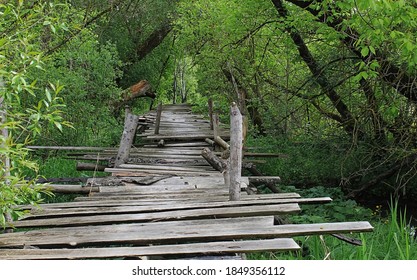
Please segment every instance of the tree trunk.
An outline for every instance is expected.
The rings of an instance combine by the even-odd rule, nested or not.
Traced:
[[[170,32],[172,28],[171,24],[167,23],[163,24],[160,28],[155,30],[144,42],[137,46],[136,51],[137,57],[137,61],[140,61],[162,43],[165,38]]]
[[[290,36],[296,46],[301,57],[308,67],[310,71],[321,88],[323,92],[329,99],[341,117],[343,127],[350,135],[354,136],[357,131],[356,125],[356,121],[347,106],[339,95],[330,84],[327,78],[324,73],[320,68],[317,62],[311,53],[300,34],[293,28],[287,26],[285,29]],[[283,4],[282,0],[272,0],[273,3],[280,16],[283,20],[287,20],[289,18],[289,14],[287,10]]]
[[[357,46],[358,39],[361,38],[360,34],[354,29],[350,28],[346,28],[342,25],[343,19],[333,14],[331,10],[326,11],[323,15],[320,10],[314,9],[312,3],[321,2],[323,1],[311,1],[285,0],[306,10],[318,18],[318,20],[344,35],[341,40],[344,45],[351,51],[357,55],[360,59],[366,63],[375,59],[379,62],[380,66],[376,70],[383,81],[389,85],[400,94],[404,96],[409,100],[413,102],[417,102],[417,77],[411,75],[399,67],[393,62],[388,59],[386,54],[376,48],[375,54],[370,53],[369,55],[363,57]],[[272,0],[273,3],[278,2],[277,0]]]

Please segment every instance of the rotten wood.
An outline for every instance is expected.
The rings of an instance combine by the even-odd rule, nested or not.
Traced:
[[[132,102],[134,99],[142,97],[148,97],[153,99],[157,97],[156,96],[155,93],[151,91],[151,86],[149,82],[145,80],[144,80],[139,81],[139,82],[124,90],[120,93],[121,99],[121,100],[113,104],[113,109],[115,113],[120,111],[123,107],[124,106]]]

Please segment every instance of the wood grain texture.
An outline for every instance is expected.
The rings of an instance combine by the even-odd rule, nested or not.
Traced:
[[[186,244],[131,247],[90,248],[72,249],[0,249],[0,260],[32,260],[73,259],[91,259],[132,257],[149,256],[163,256],[193,254],[212,254],[261,252],[270,251],[274,252],[285,251],[294,251],[300,249],[299,245],[292,239],[288,238],[278,238],[280,239],[235,241],[223,242],[192,243]]]
[[[152,222],[166,220],[170,220],[215,218],[238,217],[244,217],[270,215],[279,215],[295,213],[301,211],[298,204],[291,204],[267,205],[251,205],[240,207],[229,207],[215,208],[199,209],[175,210],[160,212],[155,212],[132,214],[115,214],[108,215],[98,214],[86,216],[81,216],[58,218],[30,219],[24,219],[13,223],[14,228],[41,227],[78,226],[89,225],[110,224],[114,224],[138,222]]]

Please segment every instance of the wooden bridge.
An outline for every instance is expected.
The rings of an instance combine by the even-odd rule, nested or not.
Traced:
[[[113,175],[105,178],[91,178],[82,186],[51,186],[57,189],[73,189],[89,194],[76,198],[74,202],[45,204],[39,207],[24,206],[31,211],[29,215],[13,223],[14,232],[0,234],[0,259],[89,259],[112,258],[187,258],[199,256],[230,256],[239,253],[266,251],[287,251],[300,250],[299,245],[291,238],[296,236],[334,234],[372,231],[372,226],[367,222],[351,222],[308,224],[276,224],[274,217],[300,213],[302,204],[332,202],[328,197],[302,198],[296,193],[258,194],[251,183],[269,178],[251,177],[240,177],[239,200],[230,200],[230,187],[225,184],[225,175],[228,171],[216,166],[216,162],[209,164],[202,156],[203,149],[215,158],[222,153],[212,146],[219,142],[223,147],[230,137],[228,129],[216,125],[213,129],[213,122],[191,112],[191,107],[187,105],[166,105],[142,117],[126,114],[125,129],[119,149],[105,149],[77,154],[77,158],[104,160],[110,160],[114,166],[104,169]],[[139,147],[131,146],[135,132],[140,134],[143,145]],[[245,153],[244,164],[251,154]]]

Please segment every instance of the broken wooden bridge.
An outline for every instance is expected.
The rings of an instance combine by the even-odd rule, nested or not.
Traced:
[[[0,234],[0,259],[81,259],[162,257],[167,258],[187,258],[199,256],[229,256],[234,254],[264,251],[285,251],[300,250],[299,245],[291,238],[296,236],[334,234],[372,231],[372,226],[367,222],[351,222],[308,224],[274,224],[274,217],[300,213],[302,204],[323,203],[332,202],[329,197],[303,198],[297,193],[282,193],[258,194],[251,183],[269,179],[260,177],[239,177],[238,188],[239,194],[238,201],[229,191],[234,182],[225,183],[225,177],[234,172],[221,165],[226,161],[220,161],[220,167],[216,168],[216,162],[210,164],[201,156],[203,148],[217,158],[221,152],[213,146],[228,147],[229,129],[216,125],[216,118],[210,122],[203,117],[192,113],[190,105],[164,105],[142,117],[126,114],[125,129],[119,149],[103,149],[77,154],[78,158],[89,160],[110,160],[114,166],[104,169],[112,175],[105,178],[91,178],[82,186],[51,186],[57,189],[78,190],[88,195],[76,198],[74,202],[44,204],[39,207],[25,206],[31,214],[13,223],[14,232]],[[144,144],[140,146],[132,146],[134,133],[138,133]],[[250,153],[243,153],[244,163],[250,159]],[[233,159],[233,150],[230,146],[231,162]]]

